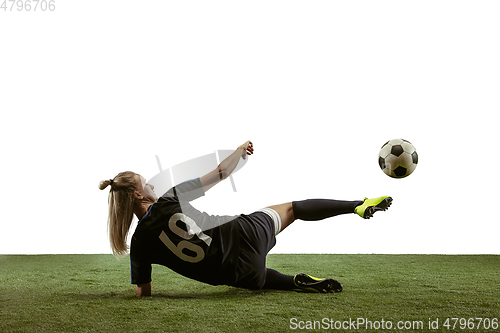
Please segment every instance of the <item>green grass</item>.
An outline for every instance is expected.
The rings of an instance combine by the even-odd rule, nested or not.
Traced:
[[[343,322],[365,318],[373,322],[391,321],[394,326],[398,321],[422,321],[425,326],[418,332],[463,332],[500,331],[491,329],[460,330],[460,323],[448,331],[442,324],[446,318],[500,318],[500,256],[380,255],[268,255],[268,266],[288,274],[303,272],[322,277],[334,277],[344,284],[344,292],[337,294],[313,294],[285,291],[252,291],[224,286],[211,286],[187,279],[162,266],[153,266],[153,297],[137,298],[130,282],[128,257],[118,261],[110,255],[70,255],[0,256],[0,332],[280,332],[299,331],[290,329],[290,319],[295,317],[299,321],[321,321],[325,318]],[[432,321],[439,318],[440,330],[428,330],[429,317]],[[361,326],[356,329],[336,331],[364,332],[373,331]],[[399,332],[393,325],[391,332]],[[318,331],[335,331],[330,328]]]

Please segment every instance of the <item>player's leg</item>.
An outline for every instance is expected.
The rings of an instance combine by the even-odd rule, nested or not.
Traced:
[[[295,221],[295,215],[294,217],[293,207],[291,202],[287,203],[281,204],[267,207],[277,212],[280,218],[280,224],[281,228],[280,229],[276,234],[277,234],[282,231],[288,226]],[[275,224],[276,226],[276,222],[275,220]]]
[[[362,205],[364,201],[347,201],[327,199],[307,199],[309,200],[297,201],[292,202],[294,214],[296,219],[300,219],[306,221],[315,221],[339,215],[345,214],[354,213],[356,207]]]
[[[342,284],[334,279],[322,279],[313,277],[303,273],[300,273],[294,276],[286,275],[269,268],[266,268],[267,271],[266,276],[266,281],[262,289],[287,290],[291,290],[298,289],[309,292],[327,293],[342,292]]]
[[[361,201],[344,201],[325,199],[309,199],[307,200],[290,202],[278,205],[269,206],[268,208],[270,208],[277,212],[281,219],[281,231],[282,231],[297,219],[308,221],[315,221],[343,214],[354,213],[355,208],[364,203]]]
[[[299,201],[295,201],[267,207],[276,211],[281,219],[281,227],[280,231],[282,231],[297,219],[308,221],[315,221],[344,214],[355,213],[364,218],[371,218],[376,211],[385,210],[392,204],[392,198],[388,196],[384,196],[379,198],[371,199],[366,198],[362,201],[348,201],[328,199],[311,199]]]
[[[266,280],[263,289],[287,290],[291,290],[296,288],[294,281],[294,276],[290,275],[286,275],[276,271],[275,269],[266,268]]]
[[[312,199],[292,202],[293,210],[295,218],[308,221],[312,221],[321,220],[326,218],[344,214],[355,213],[364,218],[367,219],[373,216],[376,211],[386,210],[392,204],[392,198],[388,196],[377,197],[379,198],[370,199],[366,198],[362,201],[349,201],[325,199]]]

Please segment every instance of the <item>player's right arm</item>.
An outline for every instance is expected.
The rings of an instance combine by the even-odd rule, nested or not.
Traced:
[[[205,175],[200,178],[203,189],[205,192],[220,182],[228,177],[234,170],[238,164],[240,157],[246,160],[246,156],[253,154],[253,145],[251,141],[247,141],[242,145],[237,148],[236,151],[229,156],[219,164],[217,168]]]

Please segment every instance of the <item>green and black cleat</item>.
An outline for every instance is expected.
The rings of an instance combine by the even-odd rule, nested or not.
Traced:
[[[294,284],[300,289],[304,291],[316,293],[336,293],[341,292],[343,288],[341,283],[333,279],[322,279],[313,277],[303,273],[295,274],[294,280]]]
[[[373,217],[373,214],[378,211],[383,211],[387,210],[390,206],[393,200],[390,196],[383,196],[377,198],[371,199],[365,198],[363,204],[355,208],[355,213],[356,213],[363,218],[366,219]]]

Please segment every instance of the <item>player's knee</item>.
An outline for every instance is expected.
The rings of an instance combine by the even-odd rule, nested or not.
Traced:
[[[282,205],[282,209],[280,213],[281,221],[281,230],[285,229],[290,224],[295,221],[295,217],[292,202],[285,204]]]
[[[293,222],[295,219],[295,214],[293,204],[293,202],[290,202],[289,205],[289,210],[288,214],[290,215],[290,218]]]

